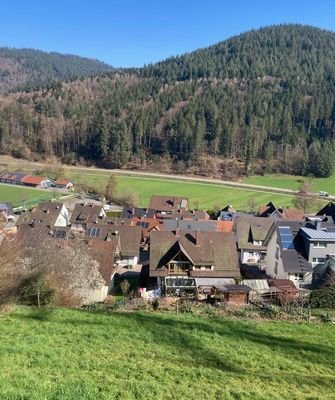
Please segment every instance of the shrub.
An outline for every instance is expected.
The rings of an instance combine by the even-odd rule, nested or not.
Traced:
[[[33,305],[38,305],[38,306],[51,304],[54,301],[56,292],[45,275],[40,272],[35,272],[37,273],[32,273],[26,277],[22,279],[21,283],[20,283],[18,292],[19,294],[19,301],[24,304]]]
[[[312,291],[311,295],[310,296],[310,304],[312,308],[335,308],[335,288],[333,287],[324,287],[326,288],[319,289]]]
[[[266,306],[261,309],[260,314],[263,318],[276,319],[280,318],[282,313],[282,312],[279,306],[273,305],[271,304]]]
[[[178,308],[179,312],[184,313],[193,313],[193,305],[188,301],[180,301]]]
[[[151,302],[153,303],[151,303],[154,310],[157,311],[159,307],[160,303],[159,305],[159,301],[158,298],[156,298]]]

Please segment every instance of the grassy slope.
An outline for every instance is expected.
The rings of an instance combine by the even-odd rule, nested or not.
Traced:
[[[6,202],[4,201],[12,202],[16,206],[21,206],[23,205],[28,206],[37,203],[41,201],[52,199],[55,195],[50,191],[25,188],[19,186],[9,185],[0,184],[0,202]]]
[[[14,313],[0,317],[0,398],[8,400],[25,399],[29,400],[112,399],[227,399],[333,399],[334,375],[335,327],[326,325],[313,325],[278,322],[262,322],[219,319],[207,319],[201,317],[153,313],[96,314],[83,311],[67,310],[42,311],[20,308]]]

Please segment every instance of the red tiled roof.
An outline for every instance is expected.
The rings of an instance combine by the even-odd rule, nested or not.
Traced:
[[[60,179],[58,180],[57,180],[53,183],[56,185],[66,185],[71,184],[73,183],[69,181],[64,179]]]
[[[234,223],[233,221],[217,221],[217,229],[215,229],[219,232],[229,232],[233,231],[233,227]]]
[[[30,184],[34,184],[38,185],[39,184],[47,178],[39,176],[33,176],[29,175],[23,178],[22,178],[21,182],[24,183]]]

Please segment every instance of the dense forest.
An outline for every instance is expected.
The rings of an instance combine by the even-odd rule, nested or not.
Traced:
[[[278,171],[303,175],[327,176],[332,172],[335,137],[335,33],[307,26],[295,25],[279,25],[245,33],[210,47],[138,69],[119,71],[65,83],[58,82],[35,91],[19,92],[3,97],[0,101],[0,151],[20,157],[38,156],[44,158],[56,157],[67,163],[86,162],[113,167],[172,167],[180,172],[198,166],[199,173],[227,174],[227,164],[233,171],[242,173]]]
[[[49,53],[37,50],[29,49],[16,49],[4,47],[0,49],[0,93],[21,89],[28,90],[33,90],[41,86],[47,86],[51,82],[60,80],[65,81],[81,77],[85,77],[111,71],[112,67],[100,61],[73,55],[66,55],[53,52]]]

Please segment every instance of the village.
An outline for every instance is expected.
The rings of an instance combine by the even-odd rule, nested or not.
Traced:
[[[92,270],[97,266],[101,279],[89,288],[81,298],[81,304],[101,303],[119,292],[121,283],[127,281],[127,292],[132,291],[132,295],[150,303],[156,298],[191,299],[240,307],[249,303],[268,304],[309,295],[312,290],[325,286],[335,268],[335,204],[330,203],[313,215],[306,215],[302,210],[291,208],[278,208],[271,202],[262,207],[255,213],[237,212],[232,205],[225,205],[216,215],[209,215],[205,210],[190,210],[188,198],[153,194],[147,208],[134,207],[125,205],[121,213],[110,213],[108,205],[102,203],[80,202],[71,204],[71,208],[58,201],[45,201],[18,215],[14,214],[12,205],[8,202],[0,203],[1,224],[0,243],[15,242],[26,258],[44,248],[44,262],[48,262],[48,243],[60,248],[80,248],[95,261]],[[73,189],[73,183],[66,180],[52,181],[46,178],[6,172],[0,175],[0,180],[5,183],[47,186],[51,185],[64,189]]]

